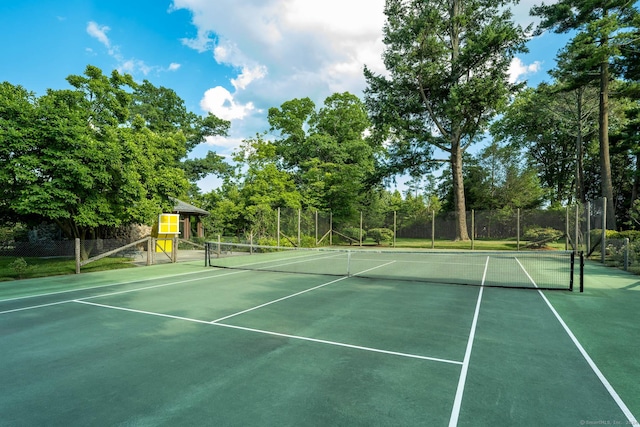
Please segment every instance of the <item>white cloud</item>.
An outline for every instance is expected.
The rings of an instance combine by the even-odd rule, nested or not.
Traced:
[[[182,66],[177,63],[172,63],[167,67],[155,66],[146,64],[143,60],[133,58],[127,59],[121,54],[119,46],[112,45],[111,41],[107,35],[110,30],[108,26],[99,24],[91,20],[87,25],[86,32],[92,37],[96,39],[108,49],[108,54],[118,62],[117,69],[121,73],[149,75],[152,72],[171,72],[176,71]],[[94,54],[93,49],[87,48],[87,53]]]
[[[206,91],[200,104],[202,109],[215,115],[225,120],[235,120],[242,119],[255,109],[254,105],[250,102],[243,105],[235,101],[233,95],[226,89],[220,86],[217,86]]]
[[[90,36],[95,38],[106,47],[111,50],[111,43],[107,35],[107,32],[110,31],[110,27],[102,25],[100,25],[93,21],[90,21],[87,25],[87,32]]]
[[[319,106],[331,93],[348,91],[360,96],[367,85],[362,72],[365,65],[377,73],[386,73],[382,58],[384,47],[382,33],[386,18],[383,12],[386,0],[244,0],[240,3],[236,0],[173,0],[172,10],[186,9],[190,12],[197,36],[182,40],[184,45],[201,52],[208,52],[218,64],[229,66],[235,74],[228,77],[228,82],[216,82],[206,91],[200,104],[203,109],[233,122],[231,128],[232,135],[247,135],[266,129],[266,118],[257,116],[270,107],[276,107],[286,100],[308,96]],[[513,10],[515,21],[525,27],[536,20],[528,15],[530,8],[541,0],[523,0]],[[519,60],[513,62],[510,74],[514,80],[539,71],[540,63],[526,65]],[[233,93],[220,85],[233,89]],[[255,129],[256,124],[264,127]]]
[[[514,83],[519,82],[523,80],[522,78],[530,74],[536,73],[540,71],[541,67],[541,61],[535,61],[531,64],[524,64],[521,59],[516,57],[512,61],[509,68],[509,82]]]

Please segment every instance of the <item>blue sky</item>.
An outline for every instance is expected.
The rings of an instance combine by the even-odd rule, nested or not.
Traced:
[[[195,149],[191,156],[202,157],[209,149],[228,156],[241,141],[267,129],[266,114],[268,108],[281,105],[286,100],[308,96],[319,106],[331,93],[347,91],[360,96],[365,86],[362,70],[364,65],[383,73],[381,58],[384,0],[24,0],[0,2],[0,33],[1,47],[0,80],[22,86],[38,95],[44,94],[47,88],[58,89],[69,88],[65,78],[71,74],[82,74],[87,64],[98,66],[106,75],[114,69],[131,74],[137,82],[146,79],[155,85],[171,88],[184,100],[187,108],[197,114],[213,113],[232,122],[230,138],[213,138]],[[533,86],[548,78],[547,72],[554,67],[556,53],[568,40],[566,36],[545,34],[528,42],[530,53],[519,56],[513,65],[512,77]],[[514,11],[516,21],[525,27],[532,21],[527,12],[538,0],[523,0]],[[209,191],[217,184],[215,179],[207,179],[199,183],[203,191]]]

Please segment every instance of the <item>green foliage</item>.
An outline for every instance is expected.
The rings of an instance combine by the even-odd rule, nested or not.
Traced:
[[[273,142],[274,150],[269,152],[272,161],[290,174],[301,197],[301,206],[310,206],[324,210],[331,210],[337,220],[349,217],[355,212],[374,174],[376,147],[362,136],[370,124],[363,104],[356,96],[348,93],[336,93],[326,99],[323,107],[317,110],[315,104],[308,98],[290,100],[282,104],[280,108],[270,108],[268,118],[273,131],[277,131],[280,138]],[[251,152],[267,152],[255,149]]]
[[[57,223],[68,237],[90,238],[101,227],[115,227],[137,223],[151,224],[159,213],[173,208],[169,198],[184,194],[189,187],[188,179],[198,179],[213,171],[222,176],[228,171],[220,157],[210,152],[205,160],[180,162],[194,146],[203,141],[206,136],[227,134],[228,123],[213,116],[202,118],[186,111],[183,101],[170,89],[155,87],[146,81],[138,86],[129,75],[113,72],[107,77],[96,67],[88,66],[82,76],[72,75],[67,78],[73,90],[50,90],[39,99],[19,86],[3,83],[0,87],[0,162],[0,186],[6,189],[0,202],[0,217],[43,220]]]
[[[548,243],[554,242],[563,237],[564,233],[561,231],[548,227],[545,228],[541,227],[531,227],[526,229],[524,233],[524,238],[530,241],[530,246],[537,248],[542,248],[546,247]]]
[[[28,265],[24,258],[20,257],[14,260],[9,266],[18,276],[18,278],[22,278],[35,267]]]
[[[5,281],[19,279],[23,279],[61,275],[75,274],[75,260],[62,258],[35,258],[27,257],[23,259],[28,266],[28,268],[20,278],[18,274],[11,266],[18,258],[10,257],[0,257],[0,281]],[[88,272],[127,268],[134,268],[135,266],[126,258],[113,258],[107,257],[91,263],[81,269],[84,272]]]
[[[300,240],[300,247],[308,248],[312,248],[317,246],[315,237],[306,235],[302,235]]]
[[[439,162],[432,156],[436,148],[449,154],[455,209],[458,213],[456,227],[457,239],[466,240],[464,185],[462,181],[462,160],[465,150],[478,139],[494,116],[505,106],[511,94],[518,88],[507,81],[508,69],[515,54],[525,49],[525,31],[513,23],[511,14],[503,1],[494,0],[461,4],[448,2],[413,0],[387,0],[385,7],[387,22],[384,29],[385,50],[383,57],[387,71],[386,75],[377,75],[365,67],[365,75],[368,85],[365,94],[365,101],[374,125],[373,140],[389,145],[388,168],[390,173],[408,172],[413,176],[420,176],[432,170]]]
[[[379,245],[385,241],[389,241],[393,240],[394,234],[392,230],[385,228],[375,228],[367,231],[367,236],[375,241]]]

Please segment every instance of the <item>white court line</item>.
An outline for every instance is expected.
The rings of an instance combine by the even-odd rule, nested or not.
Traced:
[[[258,333],[287,338],[312,342],[331,345],[379,353],[416,359],[425,360],[458,365],[462,365],[462,362],[451,360],[431,357],[405,353],[391,351],[368,347],[360,346],[337,342],[286,334],[263,330],[220,323],[212,323],[212,325]]]
[[[627,424],[633,426],[640,426],[640,424],[615,390],[580,343],[568,326],[561,317],[541,290],[538,290],[538,292],[549,308],[560,323],[588,364],[604,386],[610,395],[627,418],[628,422]],[[516,257],[516,260],[533,285],[537,288],[538,286]]]
[[[238,274],[246,271],[235,271],[222,274],[215,275],[167,283],[166,283],[128,290],[96,295],[82,298],[65,300],[52,303],[38,305],[18,308],[4,311],[0,311],[0,315],[46,307],[68,303],[77,301],[78,300],[83,300],[92,299],[121,294],[134,292],[169,286],[203,280],[221,277],[233,274]],[[135,281],[129,282],[129,284],[139,282],[149,281],[147,279],[142,281]],[[91,288],[94,289],[106,286],[117,286],[112,284],[113,285],[107,285]],[[183,274],[171,276],[172,277],[180,276]],[[47,296],[47,294],[43,294],[42,296]],[[83,288],[85,290],[90,288]]]
[[[287,299],[295,297],[300,295],[329,285],[346,279],[349,277],[345,276],[323,284],[301,291],[287,296],[252,307],[248,309],[225,316],[215,320],[211,321],[211,323],[216,324],[216,323],[233,317],[253,311]]]
[[[391,355],[414,359],[425,360],[458,365],[462,365],[462,362],[425,356],[391,351],[380,349],[353,345],[345,343],[324,340],[269,331],[226,324],[212,322],[189,318],[159,313],[101,304],[79,300],[74,300],[73,302],[104,308],[154,316],[186,321],[220,327],[240,330],[285,338],[312,342],[366,351]]]
[[[239,312],[228,315],[212,321],[210,322],[215,323],[243,314],[280,302],[306,293],[338,282],[346,279],[351,276],[345,276],[326,283],[289,295],[284,297],[279,298],[275,300],[264,303]],[[353,275],[356,276],[359,274],[365,273],[374,269],[383,267],[394,262],[389,262],[360,272]]]
[[[487,256],[480,290],[478,296],[470,333],[466,349],[458,384],[451,415],[449,425],[451,427],[457,426],[460,413],[463,395],[468,371],[471,354],[476,331],[479,314],[484,288],[488,266],[489,256]]]
[[[31,295],[12,298],[1,300],[0,299],[0,303],[8,302],[25,299],[29,299],[38,297],[55,295],[96,289],[113,286],[117,286],[135,283],[140,283],[152,280],[156,280],[165,278],[176,277],[187,275],[203,273],[204,272],[208,272],[207,270],[193,272],[183,273],[173,275],[163,276],[138,280],[129,281],[100,285],[89,287],[60,291]]]

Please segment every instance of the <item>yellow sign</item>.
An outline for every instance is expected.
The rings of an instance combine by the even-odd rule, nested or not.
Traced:
[[[160,214],[158,221],[158,232],[156,248],[156,252],[160,252],[171,253],[173,248],[173,238],[179,236],[179,214]]]
[[[160,214],[158,222],[158,235],[166,234],[170,234],[179,235],[179,214]]]

